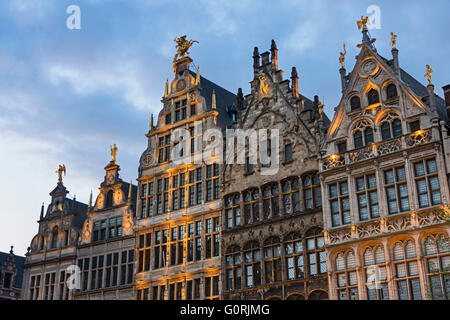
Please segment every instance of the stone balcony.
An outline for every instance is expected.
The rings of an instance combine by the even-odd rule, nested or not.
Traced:
[[[333,155],[323,160],[322,169],[324,171],[329,170],[351,164],[371,159],[377,157],[393,153],[398,151],[408,149],[420,145],[426,144],[433,141],[433,136],[432,129],[425,130],[420,130],[412,134],[404,135],[397,138],[371,144],[371,145],[344,153],[339,155]]]

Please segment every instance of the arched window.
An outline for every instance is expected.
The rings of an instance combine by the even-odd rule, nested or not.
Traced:
[[[230,246],[226,251],[225,259],[226,261],[226,290],[235,290],[241,288],[241,280],[242,276],[241,271],[241,259],[240,248],[237,246]]]
[[[247,224],[254,223],[259,221],[259,193],[258,189],[251,189],[253,190],[248,190],[244,192],[244,223]]]
[[[111,190],[109,191],[108,191],[106,199],[106,206],[104,207],[108,208],[112,207],[113,203],[113,191]]]
[[[358,96],[355,96],[351,98],[350,103],[351,107],[351,111],[357,110],[361,108],[361,104],[360,99]]]
[[[287,179],[281,182],[283,195],[284,214],[287,215],[294,213],[300,212],[300,207],[299,184],[299,178],[293,178],[291,179]]]
[[[305,297],[304,296],[300,294],[295,293],[290,295],[285,299],[288,300],[305,300]]]
[[[309,295],[308,300],[328,300],[328,296],[327,292],[320,290],[315,290]]]
[[[368,99],[368,105],[370,105],[375,104],[380,102],[379,95],[378,91],[374,89],[371,89],[368,93],[367,95]]]
[[[324,239],[321,228],[313,228],[306,233],[306,251],[308,259],[309,275],[311,277],[321,275],[327,273],[326,258],[326,254],[324,248]]]
[[[263,200],[263,207],[264,219],[267,219],[279,216],[279,194],[278,185],[277,183],[273,183],[268,185],[267,185],[262,188]]]
[[[368,120],[361,120],[354,128],[353,135],[354,141],[354,145],[355,149],[362,148],[360,147],[371,145],[374,141],[374,139],[372,125]]]
[[[45,237],[41,236],[39,241],[40,243],[40,248],[39,246],[40,250],[42,250],[44,249],[44,238]]]
[[[260,251],[259,244],[254,241],[247,243],[244,247],[244,257],[245,279],[245,283],[247,287],[252,287],[261,284],[261,270],[260,255]]]
[[[322,206],[321,200],[321,196],[320,181],[317,173],[307,174],[302,177],[303,182],[303,186],[305,203],[305,209],[308,210],[315,208],[318,208]]]
[[[356,265],[355,260],[355,256],[352,250],[348,250],[339,253],[336,257],[335,261],[338,292],[338,300],[358,300],[358,285]]]
[[[424,242],[426,263],[427,267],[427,274],[431,287],[431,298],[434,300],[450,300],[450,238],[443,234],[434,234],[427,237]]]
[[[389,140],[389,139],[394,138],[400,137],[403,133],[402,132],[402,126],[401,121],[398,115],[392,112],[390,112],[382,118],[381,122],[380,120],[381,125],[382,141]]]
[[[411,240],[397,241],[393,247],[393,255],[396,273],[394,280],[398,290],[399,300],[422,300],[418,261],[417,259],[415,243]]]
[[[397,92],[397,88],[396,88],[395,84],[391,83],[386,88],[386,93],[387,99],[389,99],[394,98],[398,96]]]
[[[386,261],[383,247],[380,244],[375,246],[365,249],[363,258],[364,262],[364,267],[366,279],[367,293],[369,300],[389,300],[389,293],[387,281]]]
[[[241,222],[240,219],[241,215],[240,208],[240,194],[237,193],[226,197],[225,200],[225,205],[226,207],[225,212],[226,224],[226,228],[230,228],[238,226],[240,226]]]
[[[51,248],[55,248],[57,247],[58,237],[58,229],[56,228],[54,228],[52,232],[51,239]]]
[[[287,273],[287,280],[299,279],[303,279],[305,275],[304,274],[304,264],[303,245],[302,240],[300,234],[296,233],[290,233],[284,240],[284,244],[285,254]]]
[[[277,282],[282,280],[281,257],[281,249],[280,242],[279,238],[275,237],[271,237],[264,242],[264,251],[265,273],[265,277],[266,283],[270,283]]]

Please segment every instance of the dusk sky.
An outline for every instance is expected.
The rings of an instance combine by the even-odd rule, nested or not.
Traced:
[[[331,119],[341,93],[338,56],[344,41],[347,46],[346,68],[351,72],[362,36],[355,23],[372,4],[381,8],[381,28],[370,30],[372,37],[377,38],[375,45],[381,55],[390,59],[389,32],[398,34],[397,43],[401,67],[425,85],[425,65],[430,64],[434,70],[433,80],[438,94],[443,96],[441,87],[450,83],[450,43],[448,39],[450,2],[446,0],[420,1],[293,1],[220,1],[206,0],[188,1],[148,0],[10,0],[0,2],[0,179],[1,220],[0,227],[0,251],[8,251],[13,244],[16,254],[23,255],[37,231],[41,204],[47,206],[50,200],[49,192],[57,185],[57,164],[65,164],[67,168],[64,184],[70,192],[69,196],[87,204],[91,189],[95,198],[104,175],[104,167],[110,159],[109,146],[114,143],[119,147],[118,160],[123,180],[136,182],[139,157],[145,149],[150,114],[159,112],[166,78],[173,78],[172,60],[176,50],[173,38],[183,35],[200,42],[191,48],[190,54],[203,76],[234,93],[241,87],[245,94],[249,94],[249,81],[253,80],[252,55],[254,46],[258,46],[260,52],[269,51],[271,39],[276,39],[279,51],[279,67],[285,71],[284,77],[289,79],[292,66],[296,66],[299,76],[300,93],[312,99],[315,94],[325,98],[325,111]],[[70,30],[66,27],[67,7],[74,4],[81,8],[81,30]]]

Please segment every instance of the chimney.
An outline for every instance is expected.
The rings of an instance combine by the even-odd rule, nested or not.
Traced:
[[[443,87],[444,92],[445,102],[447,110],[447,114],[448,114],[450,120],[450,84]]]
[[[265,53],[264,51],[261,55],[262,60],[262,64],[263,66],[269,64],[270,62],[270,53],[266,51]]]
[[[346,78],[346,69],[344,68],[340,68],[339,73],[340,71],[341,80],[341,84],[342,92],[343,94],[346,88],[347,83]]]
[[[292,67],[291,77],[292,93],[295,98],[298,98],[299,96],[298,79],[298,75],[295,67]]]
[[[278,69],[278,50],[275,42],[272,38],[271,47],[271,60],[272,64],[275,69]]]
[[[392,52],[393,60],[394,66],[393,64],[394,70],[400,78],[400,74],[399,60],[398,56],[399,50],[397,48],[393,48],[391,52]]]
[[[260,57],[258,49],[258,47],[254,47],[253,58],[253,63],[254,73],[260,66]]]

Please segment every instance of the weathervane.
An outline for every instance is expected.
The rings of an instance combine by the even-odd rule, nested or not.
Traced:
[[[396,35],[392,32],[390,33],[391,37],[390,44],[392,48],[392,49],[396,49],[396,43],[397,35]]]
[[[173,40],[176,44],[177,51],[174,58],[174,61],[183,57],[184,55],[188,55],[189,53],[188,51],[191,46],[195,43],[199,43],[198,41],[194,40],[186,40],[186,34],[182,36]]]

